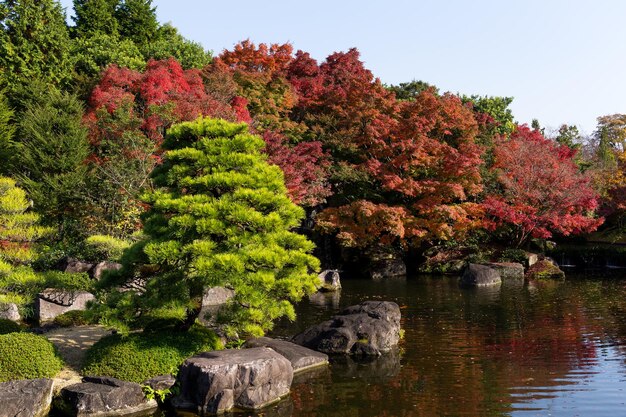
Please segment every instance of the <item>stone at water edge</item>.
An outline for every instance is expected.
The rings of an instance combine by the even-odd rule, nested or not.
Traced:
[[[407,272],[407,268],[405,262],[401,259],[397,259],[394,258],[390,259],[384,259],[377,261],[373,263],[370,269],[370,277],[375,280],[378,280],[391,277],[398,277],[405,276]]]
[[[399,307],[396,303],[384,301],[367,301],[360,304],[346,308],[339,314],[324,322],[309,328],[292,339],[293,342],[317,351],[329,354],[348,354],[353,355],[376,356],[389,351],[398,344],[400,337],[400,321],[401,315]]]
[[[19,380],[0,383],[0,417],[44,417],[48,415],[51,406],[53,391],[53,381],[50,379],[35,379],[31,380]]]
[[[218,414],[235,408],[246,409],[258,409],[278,401],[289,393],[293,377],[293,370],[290,361],[270,348],[258,347],[259,348],[225,350],[201,353],[185,360],[179,372],[180,394],[171,400],[175,409],[192,411],[199,414]]]
[[[550,279],[551,280],[565,280],[565,273],[553,262],[548,259],[544,259],[539,261],[529,268],[526,274],[526,278],[530,280]]]
[[[484,265],[496,270],[500,275],[502,281],[516,281],[523,282],[525,276],[524,267],[521,263],[511,262],[493,262],[484,264]]]
[[[317,287],[318,291],[323,292],[332,292],[337,291],[341,289],[340,275],[338,270],[325,270],[319,274],[318,277],[319,283],[318,281]]]
[[[495,269],[485,265],[470,263],[464,272],[460,280],[460,285],[464,287],[476,287],[496,285],[501,284],[502,280],[499,272]]]
[[[155,400],[146,400],[142,387],[138,384],[107,377],[84,377],[82,383],[74,384],[61,389],[61,398],[64,403],[64,409],[74,416],[81,417],[93,416],[94,417],[117,416],[131,414],[158,408]]]
[[[295,373],[304,371],[311,368],[328,364],[328,355],[315,351],[288,341],[269,338],[266,336],[247,340],[242,347],[244,348],[267,347],[275,351],[289,360]]]

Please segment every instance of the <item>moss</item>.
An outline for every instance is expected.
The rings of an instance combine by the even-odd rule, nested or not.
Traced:
[[[0,335],[0,382],[11,380],[24,379],[47,378],[53,377],[61,370],[63,363],[53,344],[43,337],[29,333],[9,333],[11,334]]]
[[[554,265],[551,261],[547,260],[540,260],[528,269],[527,274],[527,278],[540,280],[545,279],[561,280],[565,279],[565,274],[558,266]]]
[[[200,352],[221,349],[221,343],[213,332],[205,328],[195,327],[187,332],[164,331],[135,333],[126,336],[120,335],[114,335],[106,337],[97,342],[87,353],[82,371],[86,375],[93,375],[108,376],[139,383],[154,376],[171,373],[177,373],[178,368],[186,358]]]

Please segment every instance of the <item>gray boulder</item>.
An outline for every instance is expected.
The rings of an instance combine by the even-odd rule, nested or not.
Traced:
[[[106,261],[104,261],[97,264],[90,270],[90,274],[92,278],[96,280],[100,280],[103,274],[107,271],[117,271],[121,269],[122,265],[118,263]]]
[[[8,303],[4,304],[0,304],[0,319],[4,319],[13,321],[17,322],[21,320],[21,316],[18,308],[15,303]]]
[[[317,352],[307,348],[288,341],[269,338],[267,337],[261,337],[247,340],[243,346],[244,348],[267,347],[275,351],[289,360],[295,373],[301,372],[312,368],[328,364],[328,356],[323,353]]]
[[[373,263],[370,269],[370,277],[375,280],[379,280],[385,278],[405,276],[407,272],[407,268],[405,262],[400,259],[391,258],[389,259],[384,259],[377,261]]]
[[[524,266],[520,263],[510,262],[486,263],[485,265],[499,272],[502,282],[511,281],[516,281],[523,282],[525,273]]]
[[[78,310],[86,310],[88,302],[95,299],[94,295],[88,292],[82,291],[69,291],[49,288],[41,292],[36,299],[35,304],[36,316],[41,324],[52,320],[57,316],[69,311]]]
[[[389,351],[398,344],[400,337],[400,309],[396,303],[381,301],[367,301],[358,305],[349,307],[329,320],[307,329],[293,338],[293,342],[312,349],[329,354],[375,355]]]
[[[340,275],[338,270],[325,270],[318,275],[319,281],[317,285],[318,291],[323,292],[332,292],[337,291],[341,289]]]
[[[158,408],[155,400],[146,400],[142,388],[139,384],[108,377],[84,377],[82,383],[74,384],[61,389],[61,396],[64,403],[64,410],[77,417],[86,416],[98,417],[126,415]]]
[[[288,394],[293,380],[293,369],[288,359],[268,348],[260,347],[248,349],[215,351],[202,353],[185,360],[178,375],[180,386],[180,395],[172,399],[172,404],[176,409],[192,411],[201,415],[222,413],[236,407],[242,409],[259,409],[277,401]]]
[[[234,290],[223,287],[211,287],[206,290],[203,296],[201,311],[199,317],[200,321],[205,325],[212,326],[215,324],[215,318],[219,312],[220,308],[228,302],[235,294]]]
[[[58,267],[59,270],[64,272],[71,273],[86,273],[90,271],[94,266],[94,264],[69,257],[66,257],[59,262]]]
[[[469,263],[462,276],[460,282],[461,286],[466,287],[476,287],[496,285],[501,284],[502,280],[499,272],[495,269],[485,265]]]
[[[174,386],[176,382],[176,378],[172,375],[168,374],[169,375],[162,375],[151,378],[143,382],[143,385],[146,385],[156,391],[161,391],[170,389]]]
[[[0,383],[0,417],[42,417],[47,416],[51,406],[53,391],[53,381],[50,379],[35,379],[31,380],[19,380]]]

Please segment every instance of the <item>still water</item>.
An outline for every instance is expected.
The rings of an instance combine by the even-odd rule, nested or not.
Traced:
[[[390,300],[400,304],[405,338],[398,351],[368,363],[357,363],[345,358],[334,359],[329,368],[296,377],[290,397],[258,414],[266,417],[467,416],[595,416],[626,416],[626,280],[596,280],[571,278],[562,283],[551,283],[540,287],[504,285],[500,288],[469,290],[459,288],[455,278],[416,277],[407,279],[379,281],[343,279],[341,294],[316,297],[298,305],[298,323],[279,323],[272,336],[285,337],[327,318],[343,307],[366,300]]]

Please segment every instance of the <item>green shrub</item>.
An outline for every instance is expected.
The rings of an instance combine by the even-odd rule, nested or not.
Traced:
[[[75,310],[73,311],[69,311],[58,316],[54,318],[53,323],[61,327],[71,327],[90,324],[91,322],[85,311]]]
[[[0,335],[8,334],[11,333],[20,332],[23,328],[17,323],[7,319],[0,319]]]
[[[154,376],[171,373],[176,374],[178,368],[185,359],[199,352],[221,349],[221,343],[215,334],[210,330],[199,327],[195,327],[187,332],[176,332],[168,331],[136,333],[125,336],[117,334],[103,338],[90,348],[86,356],[82,371],[86,375],[108,376],[139,383]]]
[[[53,377],[61,370],[63,363],[56,350],[53,344],[43,337],[29,333],[9,333],[11,334],[0,335],[0,382],[11,380],[24,379],[47,378]]]
[[[106,235],[94,235],[89,237],[85,241],[85,258],[90,260],[97,261],[109,260],[116,261],[120,259],[124,251],[129,247],[131,243],[125,240]]]
[[[71,273],[53,270],[44,272],[43,275],[46,288],[53,288],[62,289],[70,291],[91,291],[93,288],[94,281],[89,277],[87,273]]]
[[[516,262],[524,264],[527,262],[528,256],[524,250],[520,249],[507,249],[501,252],[499,257],[499,261],[504,262]]]

